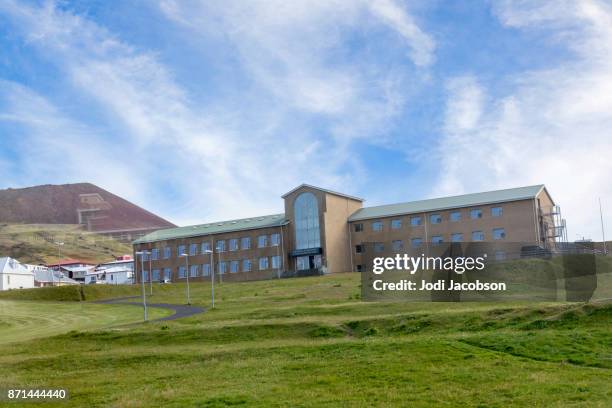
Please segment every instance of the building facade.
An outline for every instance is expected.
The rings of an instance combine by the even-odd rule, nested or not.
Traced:
[[[15,259],[8,257],[2,257],[0,260],[0,291],[3,290],[34,288],[34,273],[18,261]]]
[[[108,262],[100,264],[95,268],[96,276],[96,283],[117,284],[130,284],[134,283],[134,261],[130,255],[122,255],[124,256],[117,257],[115,261]]]
[[[398,252],[425,245],[446,242],[503,241],[549,247],[562,237],[565,223],[560,217],[560,211],[543,185],[533,186],[371,207],[364,207],[360,198],[304,184],[282,196],[285,213],[272,215],[160,230],[134,241],[135,277],[137,282],[166,280],[178,282],[186,280],[210,280],[212,275],[221,280],[250,280],[363,270],[365,244],[381,251],[391,249]]]

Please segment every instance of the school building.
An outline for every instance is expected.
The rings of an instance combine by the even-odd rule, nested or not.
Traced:
[[[365,243],[375,251],[399,251],[417,248],[423,245],[450,242],[500,241],[515,242],[548,248],[564,238],[565,222],[561,217],[560,208],[553,200],[544,185],[522,187],[378,206],[363,207],[363,199],[318,187],[303,184],[282,196],[285,213],[158,230],[133,242],[136,281],[140,282],[143,275],[145,280],[182,282],[189,276],[190,280],[210,280],[212,273],[218,279],[239,281],[363,270]]]

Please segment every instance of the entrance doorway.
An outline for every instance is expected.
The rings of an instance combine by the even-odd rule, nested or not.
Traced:
[[[316,270],[320,270],[322,263],[322,258],[320,254],[318,255],[300,256],[296,257],[296,262],[297,270],[300,271]]]

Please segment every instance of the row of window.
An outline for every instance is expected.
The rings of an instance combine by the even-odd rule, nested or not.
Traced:
[[[496,228],[492,230],[492,236],[494,240],[502,240],[506,238],[505,228]],[[472,231],[471,241],[485,241],[485,235],[483,231]],[[403,240],[393,240],[391,244],[392,250],[397,251],[404,249],[404,244]],[[464,233],[453,233],[451,236],[450,242],[464,242]],[[410,239],[411,246],[414,248],[420,247],[423,243],[423,239],[419,237]],[[372,244],[374,252],[384,252],[384,243],[376,242]],[[431,238],[431,244],[442,244],[444,240],[442,235],[436,235]],[[365,252],[365,247],[362,245],[356,245],[355,249],[357,253]]]
[[[449,213],[449,222],[458,222],[462,220],[462,211],[454,211]],[[430,224],[438,224],[442,223],[443,219],[441,214],[436,213],[429,215],[429,220]],[[412,216],[410,219],[410,225],[413,227],[421,226],[423,222],[423,216]],[[371,222],[371,227],[372,231],[382,231],[384,228],[384,222],[379,220]],[[480,219],[483,215],[482,209],[472,209],[469,213],[471,219]],[[390,228],[394,230],[402,228],[402,219],[397,218],[390,221]],[[500,217],[503,215],[503,211],[502,207],[491,207],[491,217]],[[364,230],[364,226],[363,223],[356,223],[354,226],[354,232],[360,232]]]
[[[222,261],[216,263],[216,273],[223,274],[228,273],[248,272],[252,270],[252,260],[248,259],[242,260]],[[281,260],[280,256],[274,256],[270,257],[260,257],[258,260],[258,270],[279,269],[281,265]],[[189,266],[189,277],[197,277],[202,276],[206,277],[211,275],[211,263],[195,264]],[[172,268],[164,268],[162,269],[152,269],[152,281],[158,281],[162,279],[167,280],[171,280],[172,276]],[[187,277],[187,268],[185,265],[177,267],[177,275],[179,279],[183,279]],[[144,281],[149,281],[149,271],[144,269]]]
[[[251,249],[251,237],[243,237],[224,240],[219,240],[215,242],[215,252],[219,252],[243,250]],[[210,242],[206,241],[201,243],[191,243],[187,249],[187,245],[178,245],[176,248],[176,256],[179,257],[183,254],[187,253],[191,256],[210,253],[212,252],[212,247]],[[280,233],[275,233],[268,235],[261,235],[257,237],[257,248],[280,246]],[[151,260],[170,259],[172,254],[171,246],[162,248],[155,248],[151,249]],[[144,260],[149,260],[148,255],[144,254]]]

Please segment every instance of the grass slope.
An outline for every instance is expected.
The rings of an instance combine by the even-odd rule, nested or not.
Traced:
[[[56,242],[64,242],[61,251],[62,258],[75,258],[97,263],[111,260],[120,255],[133,253],[131,246],[98,234],[86,232],[77,225],[43,224],[0,224],[0,256],[9,256],[18,260],[23,263],[42,264],[52,263],[58,261],[58,247]]]
[[[14,343],[0,358],[0,364],[5,374],[0,381],[0,389],[4,384],[67,387],[72,398],[56,406],[179,406],[434,406],[610,406],[612,373],[612,309],[609,304],[509,303],[374,303],[359,301],[359,274],[343,274],[331,276],[217,285],[216,310],[176,321],[90,331],[74,331],[28,342]],[[185,299],[185,285],[154,285],[153,302],[182,303]],[[207,306],[210,300],[210,285],[191,284],[192,301]],[[98,293],[99,298],[111,294]]]
[[[74,330],[80,331],[105,328],[118,325],[140,322],[143,316],[142,309],[133,306],[119,305],[102,305],[87,303],[68,303],[0,300],[0,345],[56,335]],[[171,311],[151,307],[150,318],[157,318],[169,315]]]

